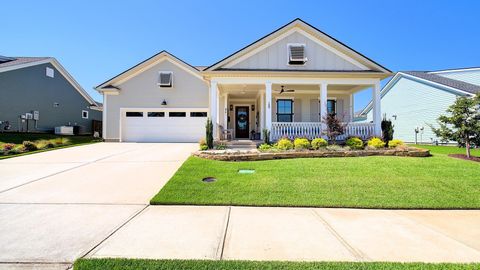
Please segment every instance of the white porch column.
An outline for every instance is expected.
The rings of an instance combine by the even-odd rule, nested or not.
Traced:
[[[212,121],[213,125],[213,137],[217,139],[218,127],[218,86],[216,81],[211,81],[210,88],[210,117]]]
[[[265,85],[265,106],[266,110],[265,111],[265,128],[271,132],[272,124],[272,110],[271,106],[272,96],[272,83],[270,82],[266,82]]]
[[[380,136],[382,135],[381,128],[381,107],[380,82],[378,82],[373,85],[372,93],[373,95],[372,101],[373,99],[373,116],[374,130],[375,136],[381,137]]]
[[[260,93],[260,120],[259,118],[260,124],[260,129],[261,139],[265,139],[263,137],[263,129],[265,128],[264,124],[265,118],[265,101],[264,93]]]
[[[223,127],[226,129],[228,129],[228,93],[225,93],[224,98],[224,112]]]
[[[326,83],[322,83],[321,85],[320,83],[320,110],[319,108],[320,116],[320,120],[322,123],[322,129],[325,130],[326,130],[327,127],[325,122],[324,121],[327,115],[327,85]]]
[[[350,116],[349,117],[348,122],[353,122],[354,120],[355,115],[354,106],[354,93],[352,93],[350,94],[350,98],[349,105],[350,103],[349,112]]]

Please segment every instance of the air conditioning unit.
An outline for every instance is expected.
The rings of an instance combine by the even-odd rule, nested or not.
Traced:
[[[31,113],[26,113],[25,116],[25,118],[29,120],[29,119],[33,119],[33,114]]]
[[[39,111],[32,111],[33,117],[33,119],[38,121],[39,119]]]

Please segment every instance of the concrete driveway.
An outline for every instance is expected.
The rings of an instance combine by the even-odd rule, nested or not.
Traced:
[[[147,144],[125,143],[100,143],[89,145],[62,149],[4,160],[0,161],[0,268],[11,267],[23,268],[27,267],[60,269],[68,267],[76,258],[85,254],[146,207],[150,199],[169,179],[189,155],[197,148],[197,144]]]

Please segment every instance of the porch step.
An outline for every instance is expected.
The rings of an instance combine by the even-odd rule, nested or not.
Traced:
[[[260,142],[262,141],[246,140],[234,140],[230,141],[226,141],[225,143],[228,149],[256,149],[258,144],[262,143]]]

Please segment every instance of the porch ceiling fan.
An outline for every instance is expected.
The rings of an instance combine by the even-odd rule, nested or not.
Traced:
[[[295,92],[295,90],[293,89],[284,89],[284,87],[282,84],[281,89],[282,90],[275,90],[279,92],[279,94],[281,94],[285,92]]]

